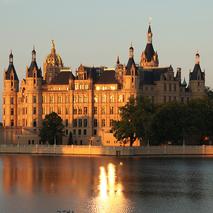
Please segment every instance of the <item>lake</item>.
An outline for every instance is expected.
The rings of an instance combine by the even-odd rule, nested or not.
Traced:
[[[55,156],[12,155],[11,155],[0,155],[0,213],[7,213],[15,212],[25,213],[50,212],[57,213],[61,212],[88,213],[103,213],[162,212],[213,212],[213,158],[149,158],[133,157],[129,158],[103,157]]]

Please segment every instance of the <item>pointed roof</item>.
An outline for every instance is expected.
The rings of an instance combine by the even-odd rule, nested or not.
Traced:
[[[149,24],[148,31],[148,33],[152,33],[151,26],[151,24]]]
[[[34,70],[35,70],[38,78],[41,78],[42,76],[42,72],[40,67],[39,69],[36,61],[36,53],[35,48],[33,48],[32,55],[32,60],[30,65],[27,71],[28,73],[28,77],[33,77]]]
[[[190,72],[190,80],[205,80],[205,74],[206,73],[202,72],[200,65],[200,57],[199,53],[196,53],[195,58],[195,64],[194,68],[192,72]]]
[[[134,67],[137,71],[137,68],[133,57],[130,57],[127,64],[126,69],[126,75],[131,75],[131,68]]]
[[[182,86],[186,87],[187,85],[185,78],[184,79],[182,85]]]
[[[9,64],[8,68],[5,73],[5,80],[10,80],[11,79],[11,75],[13,72],[14,77],[15,78],[13,79],[18,81],[19,80],[14,66],[13,61],[13,57],[12,50],[9,56]]]
[[[118,55],[117,58],[117,59],[116,63],[119,64],[120,64],[120,60]]]
[[[152,59],[155,53],[152,43],[147,43],[146,47],[144,53],[145,51],[145,55],[146,57],[148,62],[150,62]]]

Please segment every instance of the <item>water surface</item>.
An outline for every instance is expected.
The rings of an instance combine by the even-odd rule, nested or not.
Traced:
[[[163,212],[213,212],[213,158],[141,158],[137,157],[131,158],[101,157],[73,157],[17,155],[0,155],[0,212],[4,213],[19,212],[17,213],[58,212],[73,211],[76,213],[102,213]]]

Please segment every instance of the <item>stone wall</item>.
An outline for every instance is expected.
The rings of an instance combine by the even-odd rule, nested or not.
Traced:
[[[115,155],[122,156],[158,156],[162,155],[166,156],[173,155],[213,155],[213,146],[157,146],[135,147],[114,147],[92,146],[80,146],[70,145],[72,146],[60,145],[55,146],[53,145],[12,145],[2,144],[0,147],[0,153],[8,153],[35,154],[47,154],[70,155],[104,155],[117,156]]]

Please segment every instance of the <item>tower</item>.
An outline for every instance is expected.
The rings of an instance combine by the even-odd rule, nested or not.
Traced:
[[[141,57],[140,66],[144,68],[148,68],[157,67],[159,66],[158,55],[156,51],[155,53],[152,43],[153,34],[151,29],[151,25],[149,24],[147,35],[147,44],[145,49],[146,50],[142,52]]]
[[[17,125],[17,95],[19,88],[19,81],[13,62],[13,57],[12,50],[9,56],[9,65],[7,70],[5,70],[4,75],[3,97],[3,126],[6,127],[16,127]]]
[[[139,87],[139,81],[137,67],[134,60],[134,49],[132,45],[131,46],[129,49],[129,59],[126,68],[125,67],[125,72],[123,78],[123,88],[126,90],[130,90],[134,91],[138,89]]]
[[[29,68],[27,66],[26,75],[25,97],[26,103],[26,107],[27,109],[25,113],[26,113],[26,127],[32,128],[36,128],[40,126],[41,125],[42,117],[42,79],[43,81],[41,68],[38,68],[38,66],[36,60],[36,53],[35,49],[33,49],[32,54],[32,60],[30,65]]]
[[[195,56],[195,64],[194,68],[192,72],[190,72],[189,77],[189,86],[191,94],[192,99],[202,98],[205,97],[205,72],[202,72],[200,65],[200,54],[197,52]]]
[[[44,75],[44,81],[45,79],[47,83],[50,83],[59,73],[61,69],[62,67],[63,69],[63,63],[61,58],[59,54],[56,53],[56,50],[54,41],[52,39],[52,45],[51,52],[46,58],[43,65]]]

